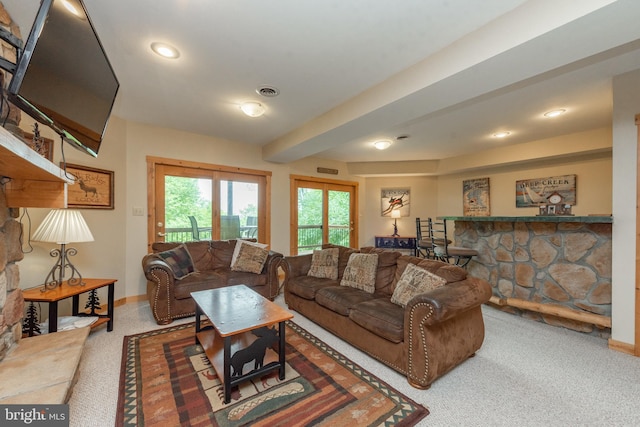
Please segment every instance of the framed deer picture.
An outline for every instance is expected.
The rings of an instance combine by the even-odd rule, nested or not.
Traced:
[[[68,207],[73,208],[96,209],[114,209],[114,172],[105,170],[67,163],[66,168],[63,162],[59,166],[75,179],[75,184],[68,186]]]

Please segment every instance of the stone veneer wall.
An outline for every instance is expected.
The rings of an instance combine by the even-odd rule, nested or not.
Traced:
[[[11,210],[7,207],[4,189],[1,189],[0,200],[0,361],[4,358],[8,351],[19,342],[22,335],[22,321],[24,310],[24,301],[22,291],[19,286],[19,269],[16,263],[24,258],[21,248],[20,238],[22,229],[21,224],[12,217]],[[7,118],[6,122],[16,128],[20,121],[20,110],[14,106],[3,102],[3,108],[0,112],[0,117]],[[4,5],[0,2],[0,25],[21,39],[21,35],[19,29],[5,9]],[[16,60],[16,53],[14,48],[2,41],[0,45],[0,55],[14,64]],[[0,83],[4,89],[9,79],[5,78],[4,71],[0,71]],[[0,177],[3,173],[0,169]]]
[[[603,223],[543,222],[490,222],[456,221],[455,238],[456,244],[477,249],[480,255],[467,266],[471,275],[487,280],[493,286],[493,294],[501,298],[516,298],[538,303],[561,305],[572,309],[611,317],[611,279],[612,225]],[[593,325],[577,321],[504,306],[504,310],[550,324],[604,337],[610,336],[610,328],[599,329]]]
[[[2,117],[3,125],[8,130],[12,132],[19,133],[23,132],[18,128],[21,118],[21,111],[12,104],[6,102],[2,104],[2,111],[0,111],[0,117]],[[0,4],[0,24],[5,30],[9,31],[21,41],[22,37],[19,28],[8,13],[1,2]],[[13,63],[16,63],[17,57],[15,48],[5,42],[0,40],[0,56]],[[12,75],[0,69],[0,83],[5,90]]]
[[[20,240],[22,228],[20,222],[11,217],[10,212],[6,205],[4,190],[0,195],[0,361],[4,358],[7,352],[18,343],[22,335],[22,321],[24,310],[24,304],[23,293],[19,286],[19,268],[16,263],[23,259]]]

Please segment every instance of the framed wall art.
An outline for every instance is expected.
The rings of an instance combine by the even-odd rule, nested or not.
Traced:
[[[399,210],[401,217],[405,217],[409,216],[410,192],[410,188],[391,188],[387,189],[381,189],[381,216],[386,217],[390,217],[393,210]]]
[[[75,178],[76,182],[75,184],[68,186],[68,207],[73,208],[96,209],[114,209],[114,172],[105,170],[66,163],[66,169],[67,173]],[[61,162],[60,167],[65,170],[65,165]]]
[[[516,181],[516,207],[538,207],[539,205],[558,204],[561,200],[564,205],[576,205],[576,175],[564,175],[562,176],[556,176]],[[552,200],[559,197],[558,201]]]
[[[463,181],[463,216],[490,216],[490,194],[489,177],[485,178],[473,179]]]

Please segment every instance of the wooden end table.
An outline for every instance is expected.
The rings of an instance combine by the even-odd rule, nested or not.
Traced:
[[[72,310],[72,316],[83,316],[88,315],[100,317],[97,321],[91,325],[92,328],[107,322],[107,332],[113,331],[114,317],[114,285],[117,279],[94,279],[82,279],[83,285],[76,285],[72,286],[68,285],[67,281],[63,281],[61,285],[53,289],[48,289],[43,292],[41,286],[23,291],[23,297],[26,302],[44,302],[48,303],[49,311],[49,325],[48,329],[49,333],[57,332],[58,310],[58,302],[67,298],[72,297],[73,301]],[[88,292],[93,291],[104,286],[108,286],[108,299],[107,314],[103,315],[97,314],[92,308],[91,313],[80,313],[79,306],[79,295]],[[33,336],[33,331],[29,331],[29,336]]]
[[[281,381],[285,378],[285,321],[293,318],[293,314],[244,285],[237,285],[222,288],[190,293],[196,303],[196,343],[200,343],[217,374],[222,379],[224,390],[224,404],[229,403],[231,398],[231,387],[247,379],[278,369]],[[260,345],[255,345],[260,339],[261,343],[279,344],[277,358],[273,351],[259,349]],[[263,333],[266,329],[278,323],[278,334],[271,337],[263,335],[256,337],[255,333]],[[244,364],[254,362],[254,369],[246,374],[242,373]],[[213,326],[201,327],[201,318],[204,313]]]

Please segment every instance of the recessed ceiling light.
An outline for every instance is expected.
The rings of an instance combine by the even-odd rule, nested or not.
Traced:
[[[260,117],[265,113],[265,109],[263,105],[257,102],[246,102],[241,104],[240,108],[244,114],[250,117]]]
[[[557,109],[555,110],[549,111],[545,113],[544,114],[545,117],[547,117],[551,118],[559,116],[565,113],[567,111],[564,109]]]
[[[374,147],[378,149],[379,150],[384,150],[388,148],[392,145],[392,142],[389,140],[379,140],[373,143]]]
[[[177,59],[180,55],[179,51],[174,47],[167,44],[158,42],[151,43],[151,49],[157,54],[163,57],[171,59]]]
[[[492,136],[496,138],[503,138],[511,134],[511,132],[507,131],[503,131],[495,133]]]

